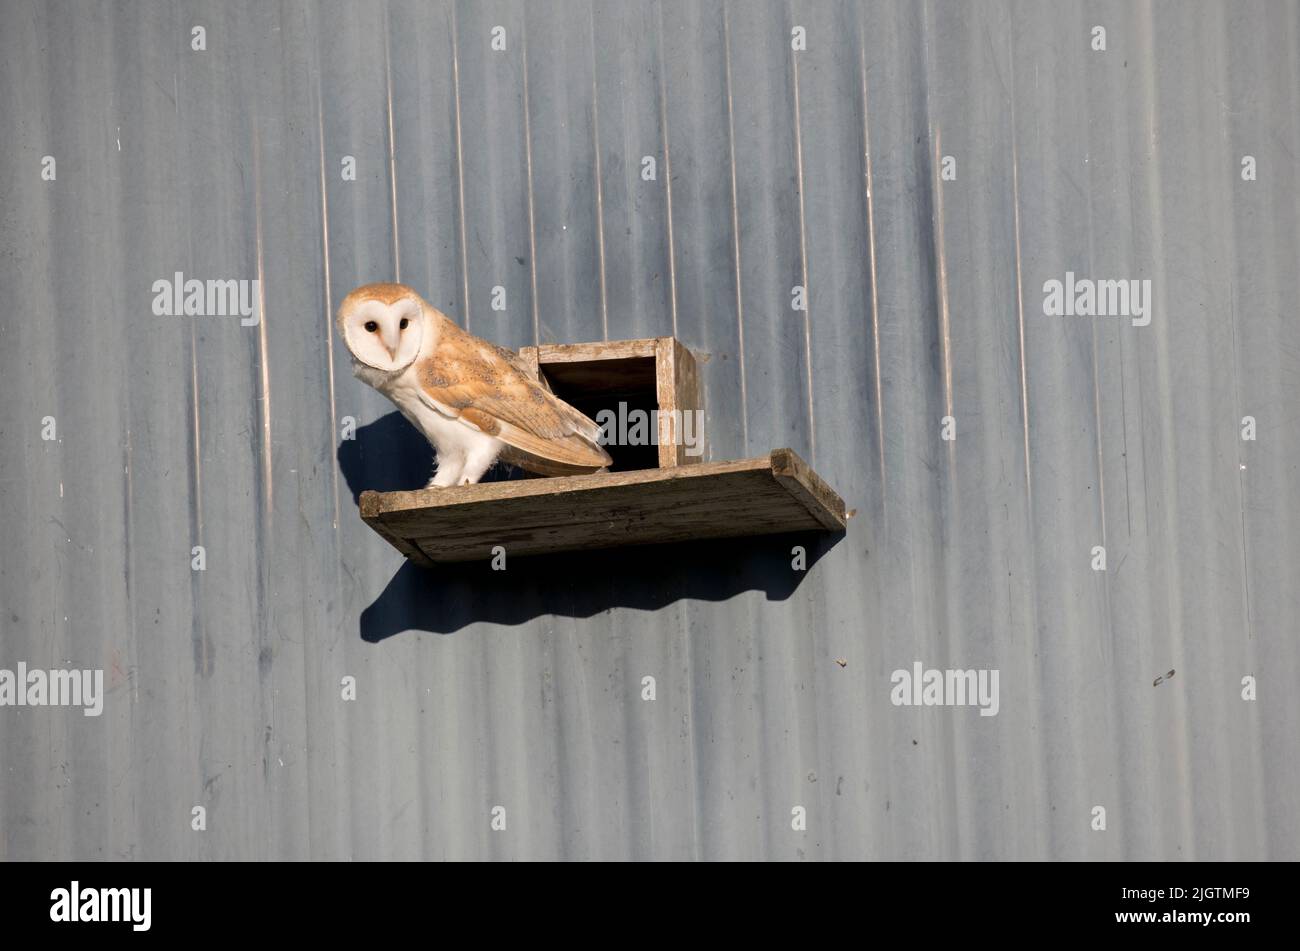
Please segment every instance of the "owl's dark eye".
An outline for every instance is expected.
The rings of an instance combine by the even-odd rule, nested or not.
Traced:
[[[409,320],[406,318],[402,318],[400,322],[399,327],[403,330],[407,328],[409,324]]]
[[[378,329],[378,323],[372,320],[366,322],[364,326],[367,332],[375,333]]]

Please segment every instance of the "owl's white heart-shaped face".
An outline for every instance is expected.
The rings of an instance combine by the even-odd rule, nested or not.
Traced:
[[[424,314],[419,297],[413,293],[397,295],[367,295],[354,292],[340,305],[339,324],[349,350],[358,361],[377,370],[388,372],[401,371],[411,364],[419,354],[425,328]]]

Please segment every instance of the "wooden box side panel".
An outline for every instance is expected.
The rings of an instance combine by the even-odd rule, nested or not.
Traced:
[[[656,395],[660,413],[658,429],[659,463],[661,469],[704,462],[704,444],[700,441],[696,446],[696,454],[688,454],[684,437],[687,426],[693,438],[701,437],[695,418],[686,419],[685,415],[702,409],[697,364],[691,352],[673,337],[661,337],[656,342]]]

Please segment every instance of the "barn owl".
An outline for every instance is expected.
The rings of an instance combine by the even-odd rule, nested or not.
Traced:
[[[352,356],[355,376],[388,397],[437,450],[437,471],[428,486],[443,487],[477,483],[498,459],[542,475],[593,474],[613,462],[599,442],[600,426],[533,380],[516,354],[469,334],[404,284],[372,283],[354,289],[342,302],[337,313],[338,328]]]

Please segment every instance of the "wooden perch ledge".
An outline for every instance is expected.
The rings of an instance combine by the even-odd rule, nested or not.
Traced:
[[[626,471],[381,493],[367,490],[360,496],[361,517],[408,558],[422,565],[492,559],[494,546],[503,546],[509,556],[813,530],[843,532],[846,516],[843,500],[791,449],[776,449],[768,456],[752,459]]]

